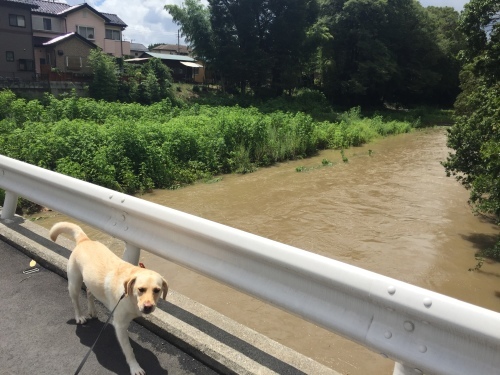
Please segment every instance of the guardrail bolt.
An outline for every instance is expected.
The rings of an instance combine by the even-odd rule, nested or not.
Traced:
[[[430,308],[432,305],[432,300],[430,298],[426,297],[425,299],[424,297],[423,303],[426,308]]]
[[[419,345],[418,349],[421,353],[425,353],[427,351],[427,347],[424,345]]]
[[[384,336],[386,339],[390,339],[392,337],[392,333],[390,331],[386,331],[384,334]]]
[[[390,295],[394,295],[396,291],[396,288],[395,287],[391,285],[391,286],[388,287],[387,290]]]
[[[413,332],[415,328],[414,324],[410,321],[405,321],[404,324],[404,329],[408,332]]]

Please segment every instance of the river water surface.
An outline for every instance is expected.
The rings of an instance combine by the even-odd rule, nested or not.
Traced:
[[[498,227],[483,217],[473,215],[467,203],[468,193],[457,181],[447,176],[439,161],[445,160],[449,151],[446,146],[446,129],[437,128],[382,139],[365,146],[346,150],[347,163],[342,162],[339,151],[327,150],[312,158],[284,163],[246,175],[229,175],[214,183],[201,183],[177,190],[160,190],[144,195],[144,199],[316,253],[500,312],[500,264],[487,262],[480,272],[468,272],[476,263],[474,255],[477,250],[492,244],[499,233]],[[344,374],[357,375],[379,375],[392,373],[393,362],[352,342],[234,290],[153,255],[142,251],[141,262],[165,275],[173,289],[230,317],[235,320]],[[101,240],[119,254],[124,245],[82,224],[91,237]],[[36,223],[48,227],[59,220],[72,220],[54,212],[48,212]],[[330,161],[332,165],[322,166],[322,159]],[[304,167],[297,173],[297,167]]]

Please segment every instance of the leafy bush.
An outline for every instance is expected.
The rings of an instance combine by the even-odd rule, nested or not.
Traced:
[[[9,91],[1,91],[0,95],[3,117],[0,121],[0,148],[4,155],[116,190],[132,193],[158,188],[173,188],[224,173],[248,173],[261,166],[267,166],[280,161],[311,156],[320,149],[328,147],[342,149],[363,144],[378,136],[410,131],[411,124],[403,122],[384,122],[381,117],[363,118],[358,108],[341,115],[339,122],[317,122],[309,115],[302,112],[263,112],[254,107],[247,108],[199,105],[177,107],[168,99],[146,106],[134,103],[113,103],[72,96],[59,99],[47,94],[41,101],[27,101],[13,97]]]

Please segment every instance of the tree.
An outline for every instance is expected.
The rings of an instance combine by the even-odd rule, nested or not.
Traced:
[[[369,104],[380,104],[384,102],[411,104],[426,102],[431,103],[442,99],[442,91],[457,94],[458,82],[458,69],[449,69],[453,59],[444,50],[444,41],[448,42],[455,35],[442,33],[441,40],[437,37],[441,29],[436,18],[432,17],[432,13],[413,0],[322,0],[320,16],[334,38],[324,46],[324,58],[329,62],[324,71],[324,91],[335,102],[348,105]],[[443,79],[444,74],[450,75],[456,79]],[[447,101],[450,106],[454,98]],[[443,49],[438,43],[442,41]]]
[[[459,75],[462,65],[459,56],[460,51],[465,48],[465,39],[464,35],[459,28],[459,18],[460,14],[451,7],[436,7],[430,6],[427,9],[436,37],[437,44],[441,52],[437,62],[436,70],[440,76],[438,83],[433,93],[432,101],[447,106],[451,106],[460,92],[460,87]]]
[[[175,5],[165,5],[165,9],[171,14],[174,22],[181,26],[181,32],[186,41],[191,47],[194,54],[202,61],[213,61],[214,55],[213,34],[210,22],[210,14],[209,9],[198,0],[185,0],[182,7]]]
[[[93,74],[93,79],[89,86],[89,92],[91,97],[108,101],[135,102],[146,104],[150,104],[161,100],[164,98],[173,98],[172,87],[171,83],[172,79],[169,68],[164,65],[160,59],[151,59],[141,66],[126,63],[122,63],[121,68],[117,65],[117,60],[98,50],[95,50],[90,53],[89,60]]]
[[[450,153],[444,165],[448,175],[454,175],[470,192],[470,202],[476,211],[491,215],[500,223],[500,77],[500,3],[496,0],[472,0],[466,6],[460,21],[460,27],[466,37],[466,47],[460,54],[465,64],[460,76],[462,90],[455,104],[456,114],[456,124],[448,131],[448,145],[455,153]],[[483,254],[500,259],[500,240],[494,248]]]
[[[144,64],[139,66],[130,64],[127,64],[124,73],[124,78],[122,81],[122,90],[123,96],[122,101],[130,102],[137,102],[143,104],[151,104],[159,101],[165,98],[173,98],[172,87],[172,79],[169,68],[164,65],[160,59],[153,58],[149,60]]]
[[[388,83],[397,70],[397,63],[395,57],[389,49],[386,42],[383,38],[387,25],[386,2],[382,0],[332,0],[334,1],[323,1],[321,15],[334,38],[324,48],[325,56],[333,62],[323,71],[325,90],[328,96],[336,102],[350,105],[364,103],[379,103],[388,89]]]
[[[441,52],[438,47],[435,34],[427,12],[416,0],[387,0],[387,9],[389,22],[385,37],[388,47],[397,59],[398,71],[390,83],[391,91],[388,95],[388,100],[405,104],[413,103],[432,103],[433,91],[441,78],[437,71],[438,63],[441,56]]]
[[[90,51],[89,59],[89,63],[91,67],[93,76],[91,83],[89,85],[89,90],[90,96],[96,99],[102,99],[108,101],[114,101],[117,99],[118,87],[118,77],[117,72],[118,70],[114,59],[98,49],[94,49]]]
[[[187,0],[182,7],[169,5],[165,7],[181,27],[182,33],[193,46],[196,54],[208,60],[216,71],[221,75],[227,85],[235,87],[244,92],[248,84],[257,93],[263,88],[271,88],[273,94],[280,94],[283,90],[295,86],[300,80],[302,63],[305,59],[302,48],[307,38],[309,29],[316,22],[318,10],[316,0],[209,0],[208,8],[204,7],[199,0]]]

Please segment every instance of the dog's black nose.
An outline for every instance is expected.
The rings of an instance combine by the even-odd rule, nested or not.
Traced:
[[[144,314],[148,314],[152,312],[154,308],[154,306],[150,305],[148,305],[143,307],[143,312]]]

